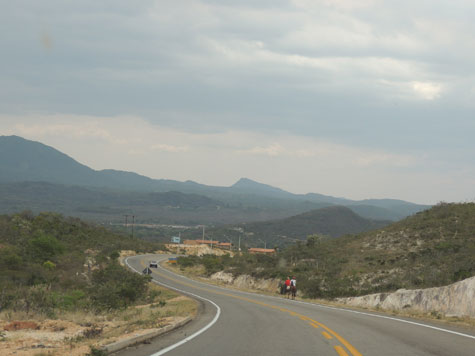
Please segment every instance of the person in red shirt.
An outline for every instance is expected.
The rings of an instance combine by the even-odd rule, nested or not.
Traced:
[[[290,277],[287,277],[286,282],[285,280],[286,290],[288,290],[290,289],[291,282]]]

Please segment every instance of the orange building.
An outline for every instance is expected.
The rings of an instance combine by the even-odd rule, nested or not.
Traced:
[[[196,244],[204,244],[211,245],[211,244],[215,245],[219,244],[219,241],[207,240],[194,240],[198,243]]]
[[[231,250],[232,244],[229,242],[219,242],[216,246],[220,248],[227,249]]]
[[[182,242],[186,245],[198,245],[199,243],[195,240],[185,240]]]
[[[249,253],[254,254],[274,254],[276,252],[275,249],[256,248],[249,248],[248,251]]]

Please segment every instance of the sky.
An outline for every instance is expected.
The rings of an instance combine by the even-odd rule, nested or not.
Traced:
[[[16,135],[50,145],[94,169],[121,169],[160,179],[191,180],[210,185],[230,186],[242,176],[296,193],[312,192],[352,199],[393,198],[426,204],[475,200],[475,2],[471,0],[387,0],[207,0],[136,0],[44,0],[40,1],[0,0],[0,135]]]

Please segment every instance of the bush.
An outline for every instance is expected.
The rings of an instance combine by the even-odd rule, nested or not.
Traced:
[[[98,349],[94,347],[91,346],[90,348],[90,352],[85,356],[106,356],[107,354],[104,350]]]
[[[8,247],[0,249],[0,266],[4,266],[7,269],[14,270],[19,268],[22,264],[22,259],[17,253],[14,248]]]
[[[202,259],[202,262],[206,270],[207,275],[210,275],[219,271],[223,270],[224,268],[223,263],[222,265],[221,260],[218,256],[212,255],[204,255]]]
[[[80,290],[74,290],[64,295],[63,294],[61,302],[60,307],[67,310],[73,310],[78,308],[84,306],[84,305],[86,301],[86,295],[84,291]]]
[[[177,263],[181,268],[185,268],[194,266],[201,263],[200,258],[196,256],[181,256],[177,258]]]
[[[145,297],[148,287],[149,276],[141,276],[125,269],[116,262],[113,262],[104,269],[94,272],[92,278],[92,285],[89,289],[93,306],[97,309],[104,309],[108,310],[113,309],[124,308],[139,299]]]
[[[29,241],[29,249],[31,254],[34,259],[41,262],[54,259],[55,256],[62,253],[64,249],[63,245],[53,236],[49,235],[41,235]]]
[[[43,267],[48,270],[54,270],[56,268],[56,264],[54,264],[54,263],[50,261],[47,261],[43,263]]]

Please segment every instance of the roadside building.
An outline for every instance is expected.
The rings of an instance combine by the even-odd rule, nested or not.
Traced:
[[[276,253],[276,251],[275,249],[257,248],[249,248],[248,251],[249,253],[254,254],[265,254],[270,255]]]
[[[217,241],[211,240],[185,240],[182,242],[186,245],[198,245],[202,244],[207,245],[217,245],[221,242]]]
[[[232,244],[229,242],[219,242],[216,246],[219,248],[231,250]]]
[[[219,244],[219,241],[207,240],[195,240],[197,243],[198,244],[212,245],[216,245]]]
[[[198,244],[197,240],[185,240],[182,242],[186,245],[198,245],[199,243]]]

